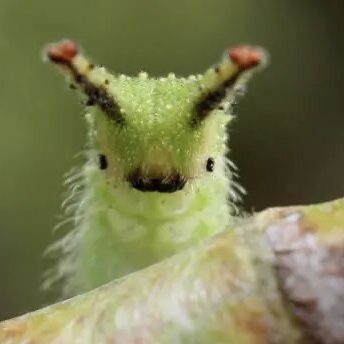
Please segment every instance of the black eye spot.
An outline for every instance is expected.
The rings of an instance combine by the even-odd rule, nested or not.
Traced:
[[[210,157],[211,158],[208,158],[206,165],[206,170],[209,172],[213,172],[214,170],[215,163],[214,159]]]
[[[108,162],[106,156],[102,154],[99,154],[98,159],[99,168],[102,170],[105,170],[108,166]]]

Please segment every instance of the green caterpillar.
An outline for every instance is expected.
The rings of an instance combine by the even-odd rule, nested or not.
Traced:
[[[47,285],[63,280],[63,292],[66,297],[92,289],[113,279],[150,265],[189,247],[212,235],[229,227],[237,196],[237,187],[232,177],[227,158],[227,126],[231,119],[230,110],[235,98],[245,85],[253,71],[264,64],[267,57],[261,48],[246,46],[239,46],[228,51],[220,63],[208,70],[202,75],[178,78],[171,74],[163,78],[149,78],[146,73],[141,73],[136,77],[110,74],[105,68],[91,64],[74,41],[65,40],[47,47],[45,54],[48,60],[57,65],[66,77],[73,88],[78,90],[86,104],[86,118],[88,126],[88,144],[87,161],[80,171],[69,180],[72,184],[70,198],[76,202],[70,206],[74,215],[74,229],[51,248],[62,252],[61,258],[47,279]]]

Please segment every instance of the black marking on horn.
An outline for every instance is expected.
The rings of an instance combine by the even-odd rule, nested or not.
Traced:
[[[203,94],[195,105],[194,114],[191,119],[191,126],[195,127],[205,119],[211,111],[217,108],[226,97],[228,92],[235,84],[241,74],[241,71],[239,71],[227,80],[226,80],[216,88],[212,90],[208,90],[207,92]]]
[[[89,80],[86,75],[81,74],[72,64],[72,63],[66,62],[62,63],[69,69],[74,79],[75,83],[77,83],[88,98],[86,102],[87,106],[97,105],[110,119],[114,120],[117,124],[122,125],[126,122],[121,112],[120,107],[115,100],[112,95],[109,94],[104,86],[100,86],[96,85]]]
[[[107,91],[104,87],[95,85],[87,79],[87,77],[78,73],[75,68],[71,68],[75,81],[79,84],[81,88],[88,97],[87,104],[90,105],[97,105],[103,112],[107,114],[109,118],[115,121],[118,125],[123,125],[125,121],[121,113],[121,109],[114,99]]]

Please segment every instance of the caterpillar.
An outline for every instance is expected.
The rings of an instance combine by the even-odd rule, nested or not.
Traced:
[[[48,275],[45,286],[61,281],[63,295],[70,296],[95,288],[113,279],[146,267],[200,242],[211,235],[224,230],[230,226],[239,196],[227,156],[227,126],[232,121],[231,108],[235,100],[242,92],[253,72],[265,64],[266,54],[262,48],[250,46],[240,46],[227,50],[221,61],[201,75],[180,78],[172,74],[159,78],[152,78],[142,71],[135,77],[111,74],[103,67],[91,63],[74,41],[65,40],[48,45],[44,52],[46,59],[58,67],[74,90],[78,91],[86,107],[85,117],[88,129],[86,158],[84,166],[68,179],[71,184],[71,199],[75,201],[67,207],[67,211],[72,212],[74,228],[52,246],[51,250],[60,252],[60,259]]]

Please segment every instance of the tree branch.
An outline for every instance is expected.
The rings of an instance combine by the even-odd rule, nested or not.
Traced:
[[[234,228],[222,233],[191,249],[143,270],[112,282],[91,292],[20,317],[0,323],[0,343],[10,344],[21,343],[84,343],[198,343],[344,343],[344,199],[313,206],[277,208],[267,210],[243,221]]]

